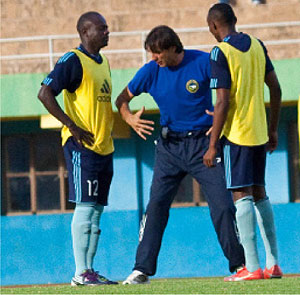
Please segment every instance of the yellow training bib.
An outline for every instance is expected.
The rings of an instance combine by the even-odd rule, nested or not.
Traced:
[[[265,144],[268,140],[268,135],[264,97],[264,87],[266,60],[263,48],[257,39],[250,36],[251,40],[251,46],[247,52],[243,52],[237,49],[225,42],[221,42],[219,46],[226,58],[231,76],[230,102],[228,114],[222,133],[230,141],[239,145],[252,146]]]
[[[94,134],[94,144],[90,146],[84,143],[85,147],[99,154],[104,155],[110,154],[114,151],[114,147],[112,138],[113,118],[111,99],[112,87],[110,69],[108,62],[105,56],[101,54],[103,62],[99,64],[78,49],[71,50],[79,57],[82,66],[83,72],[82,82],[76,91],[73,94],[66,90],[63,91],[64,104],[66,113],[74,122],[79,127]],[[64,145],[69,137],[72,136],[68,128],[65,125],[62,130],[62,144]]]

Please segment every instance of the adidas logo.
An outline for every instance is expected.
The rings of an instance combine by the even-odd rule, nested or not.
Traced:
[[[101,89],[100,88],[101,93],[104,93],[109,94],[111,92],[109,84],[106,79],[105,79]]]
[[[111,91],[110,86],[107,80],[105,79],[103,84],[101,88],[100,87],[100,92],[104,95],[99,95],[97,98],[98,101],[101,102],[111,102]]]

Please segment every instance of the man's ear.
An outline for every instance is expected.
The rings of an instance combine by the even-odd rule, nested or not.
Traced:
[[[85,36],[87,32],[87,27],[86,26],[82,28],[81,33],[82,36]]]
[[[215,21],[212,21],[214,30],[217,30],[217,23],[216,25]]]
[[[86,36],[88,33],[88,31],[91,25],[91,23],[87,22],[86,21],[82,27],[81,32],[81,36]]]

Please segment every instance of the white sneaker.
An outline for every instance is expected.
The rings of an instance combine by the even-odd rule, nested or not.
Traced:
[[[88,270],[86,270],[81,274],[73,277],[71,281],[71,286],[96,286],[100,284],[98,281],[98,280],[95,275]]]
[[[138,270],[134,270],[127,278],[123,283],[123,285],[130,284],[149,284],[150,282],[150,281],[147,275],[142,272]]]

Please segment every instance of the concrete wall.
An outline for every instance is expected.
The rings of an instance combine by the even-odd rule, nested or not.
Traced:
[[[83,12],[91,10],[100,12],[106,17],[112,31],[122,31],[147,30],[158,24],[164,23],[176,28],[197,27],[206,26],[206,18],[207,12],[210,6],[219,1],[209,0],[191,0],[187,2],[184,0],[171,0],[167,1],[153,0],[79,0],[67,0],[63,1],[55,0],[1,0],[1,28],[2,38],[40,35],[63,34],[76,34],[75,26],[78,18]],[[251,4],[251,1],[237,0],[231,1],[238,17],[240,24],[258,23],[299,20],[300,12],[299,10],[300,4],[298,0],[267,0],[265,5],[255,6]]]
[[[218,1],[210,0],[193,0],[189,1],[181,0],[162,1],[158,0],[145,0],[141,1],[135,0],[68,0],[64,1],[52,0],[1,0],[1,37],[5,38],[47,35],[76,34],[76,22],[80,15],[86,11],[93,10],[101,12],[106,18],[111,32],[116,32],[149,30],[155,26],[165,24],[177,29],[182,28],[207,27],[206,18],[209,7]],[[238,25],[286,21],[295,21],[300,19],[300,2],[296,0],[267,0],[267,4],[255,6],[248,0],[232,1],[238,20]],[[49,72],[48,58],[28,59],[2,60],[2,74]],[[28,41],[20,42],[0,43],[3,55],[48,53],[48,41]],[[299,27],[295,26],[251,29],[244,30],[264,41],[270,40],[297,39],[299,35]],[[141,54],[129,53],[127,54],[108,54],[112,68],[120,68],[139,67],[142,63]],[[268,45],[270,57],[274,59],[295,58],[300,57],[300,43],[288,45]],[[116,37],[111,36],[108,47],[103,50],[120,49],[141,49],[143,41],[140,36]],[[191,46],[207,44],[213,46],[216,42],[209,32],[205,31],[180,35],[185,46]],[[53,51],[61,54],[78,45],[79,38],[68,40],[56,40],[53,44]],[[204,49],[210,51],[211,47]]]

